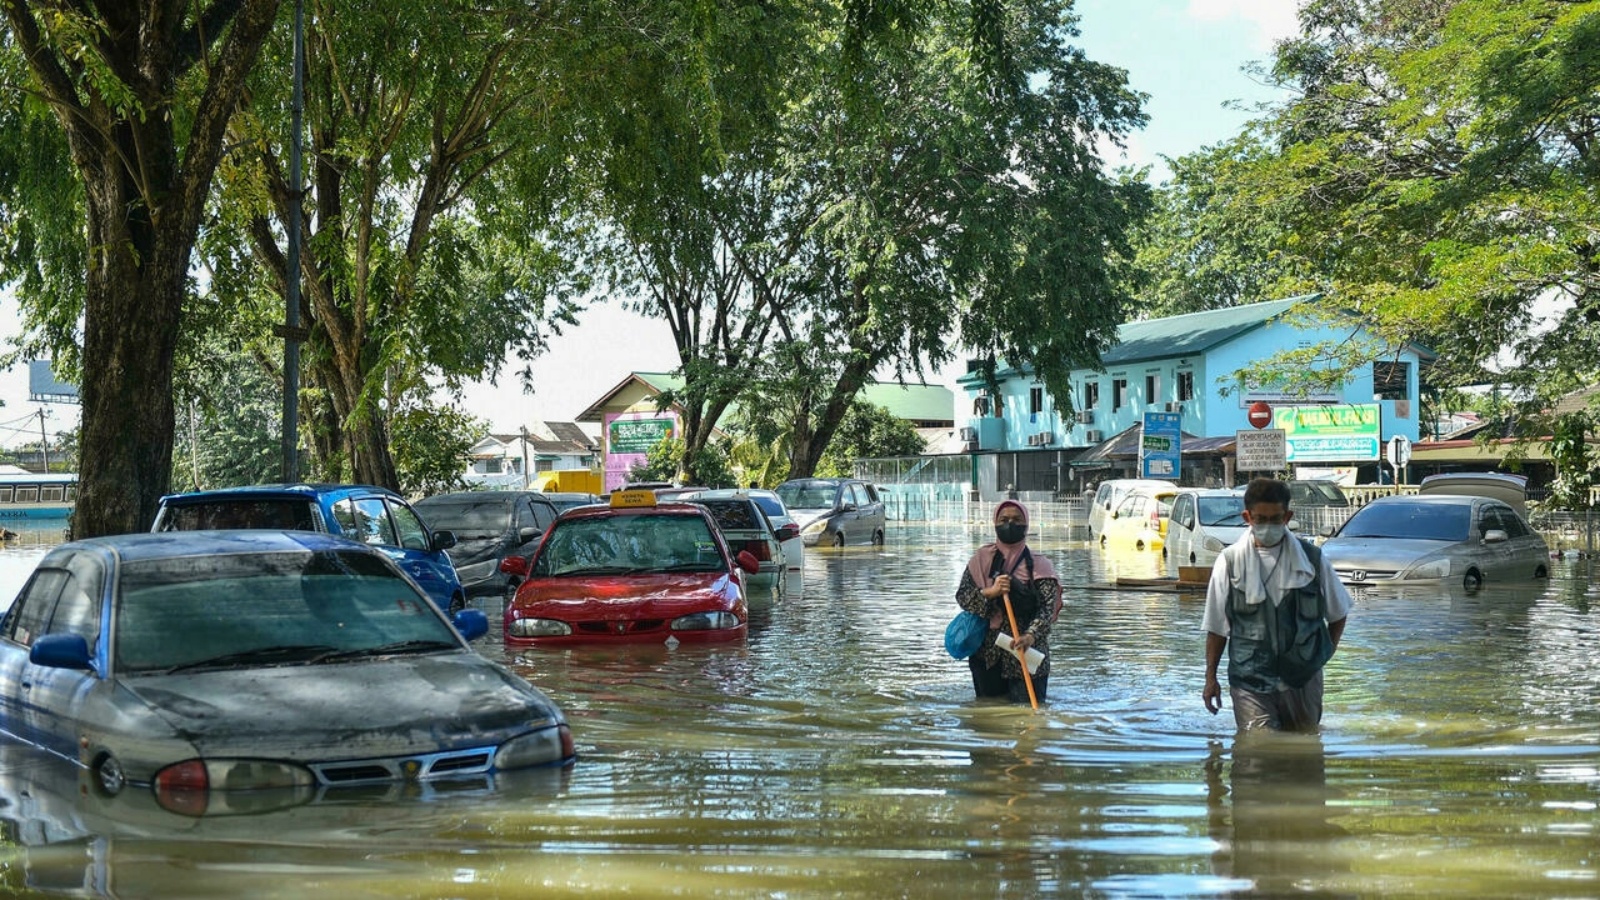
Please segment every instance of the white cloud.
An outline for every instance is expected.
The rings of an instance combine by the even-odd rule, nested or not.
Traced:
[[[1237,19],[1249,23],[1256,32],[1260,48],[1268,49],[1277,41],[1297,34],[1299,29],[1298,14],[1299,0],[1189,0],[1187,14],[1197,20],[1211,22]]]

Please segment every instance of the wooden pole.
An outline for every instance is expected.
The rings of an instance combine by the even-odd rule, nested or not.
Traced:
[[[1013,650],[1016,654],[1019,662],[1032,709],[1037,712],[1038,702],[1025,656],[1025,649],[1016,645],[1016,639],[1020,637],[1020,633],[1008,591],[1003,594],[1004,604],[1011,627],[1013,640]]]

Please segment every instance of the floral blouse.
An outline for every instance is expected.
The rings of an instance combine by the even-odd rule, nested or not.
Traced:
[[[1031,621],[1017,623],[1022,630],[1034,636],[1034,647],[1046,657],[1033,676],[1038,679],[1048,677],[1051,663],[1048,641],[1050,630],[1056,619],[1061,603],[1061,591],[1059,581],[1052,579],[1035,579],[1032,584],[1039,596],[1038,612]],[[1005,614],[1003,597],[985,598],[970,571],[964,569],[962,580],[957,588],[956,599],[961,608],[989,620],[998,612],[1003,624],[1001,628],[1009,634],[1011,630]],[[1022,679],[1022,666],[1014,652],[1004,650],[994,644],[997,631],[991,629],[986,636],[982,648],[971,657],[987,667],[1001,665],[1004,678]]]

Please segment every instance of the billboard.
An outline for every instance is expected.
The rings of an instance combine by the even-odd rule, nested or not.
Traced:
[[[1145,412],[1144,416],[1139,455],[1140,463],[1140,478],[1178,480],[1180,473],[1181,449],[1181,413]]]
[[[675,412],[646,412],[604,413],[605,474],[604,489],[610,491],[619,488],[629,480],[629,472],[633,466],[644,463],[650,450],[663,440],[676,436],[678,432],[678,421]]]
[[[1285,407],[1274,408],[1273,427],[1284,430],[1286,437],[1286,461],[1291,464],[1308,463],[1377,461],[1380,456],[1380,404],[1372,403]]]

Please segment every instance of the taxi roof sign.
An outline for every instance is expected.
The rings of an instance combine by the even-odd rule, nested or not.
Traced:
[[[610,506],[615,509],[630,508],[646,508],[655,507],[657,503],[655,491],[639,489],[637,490],[625,490],[613,492],[610,499]]]

